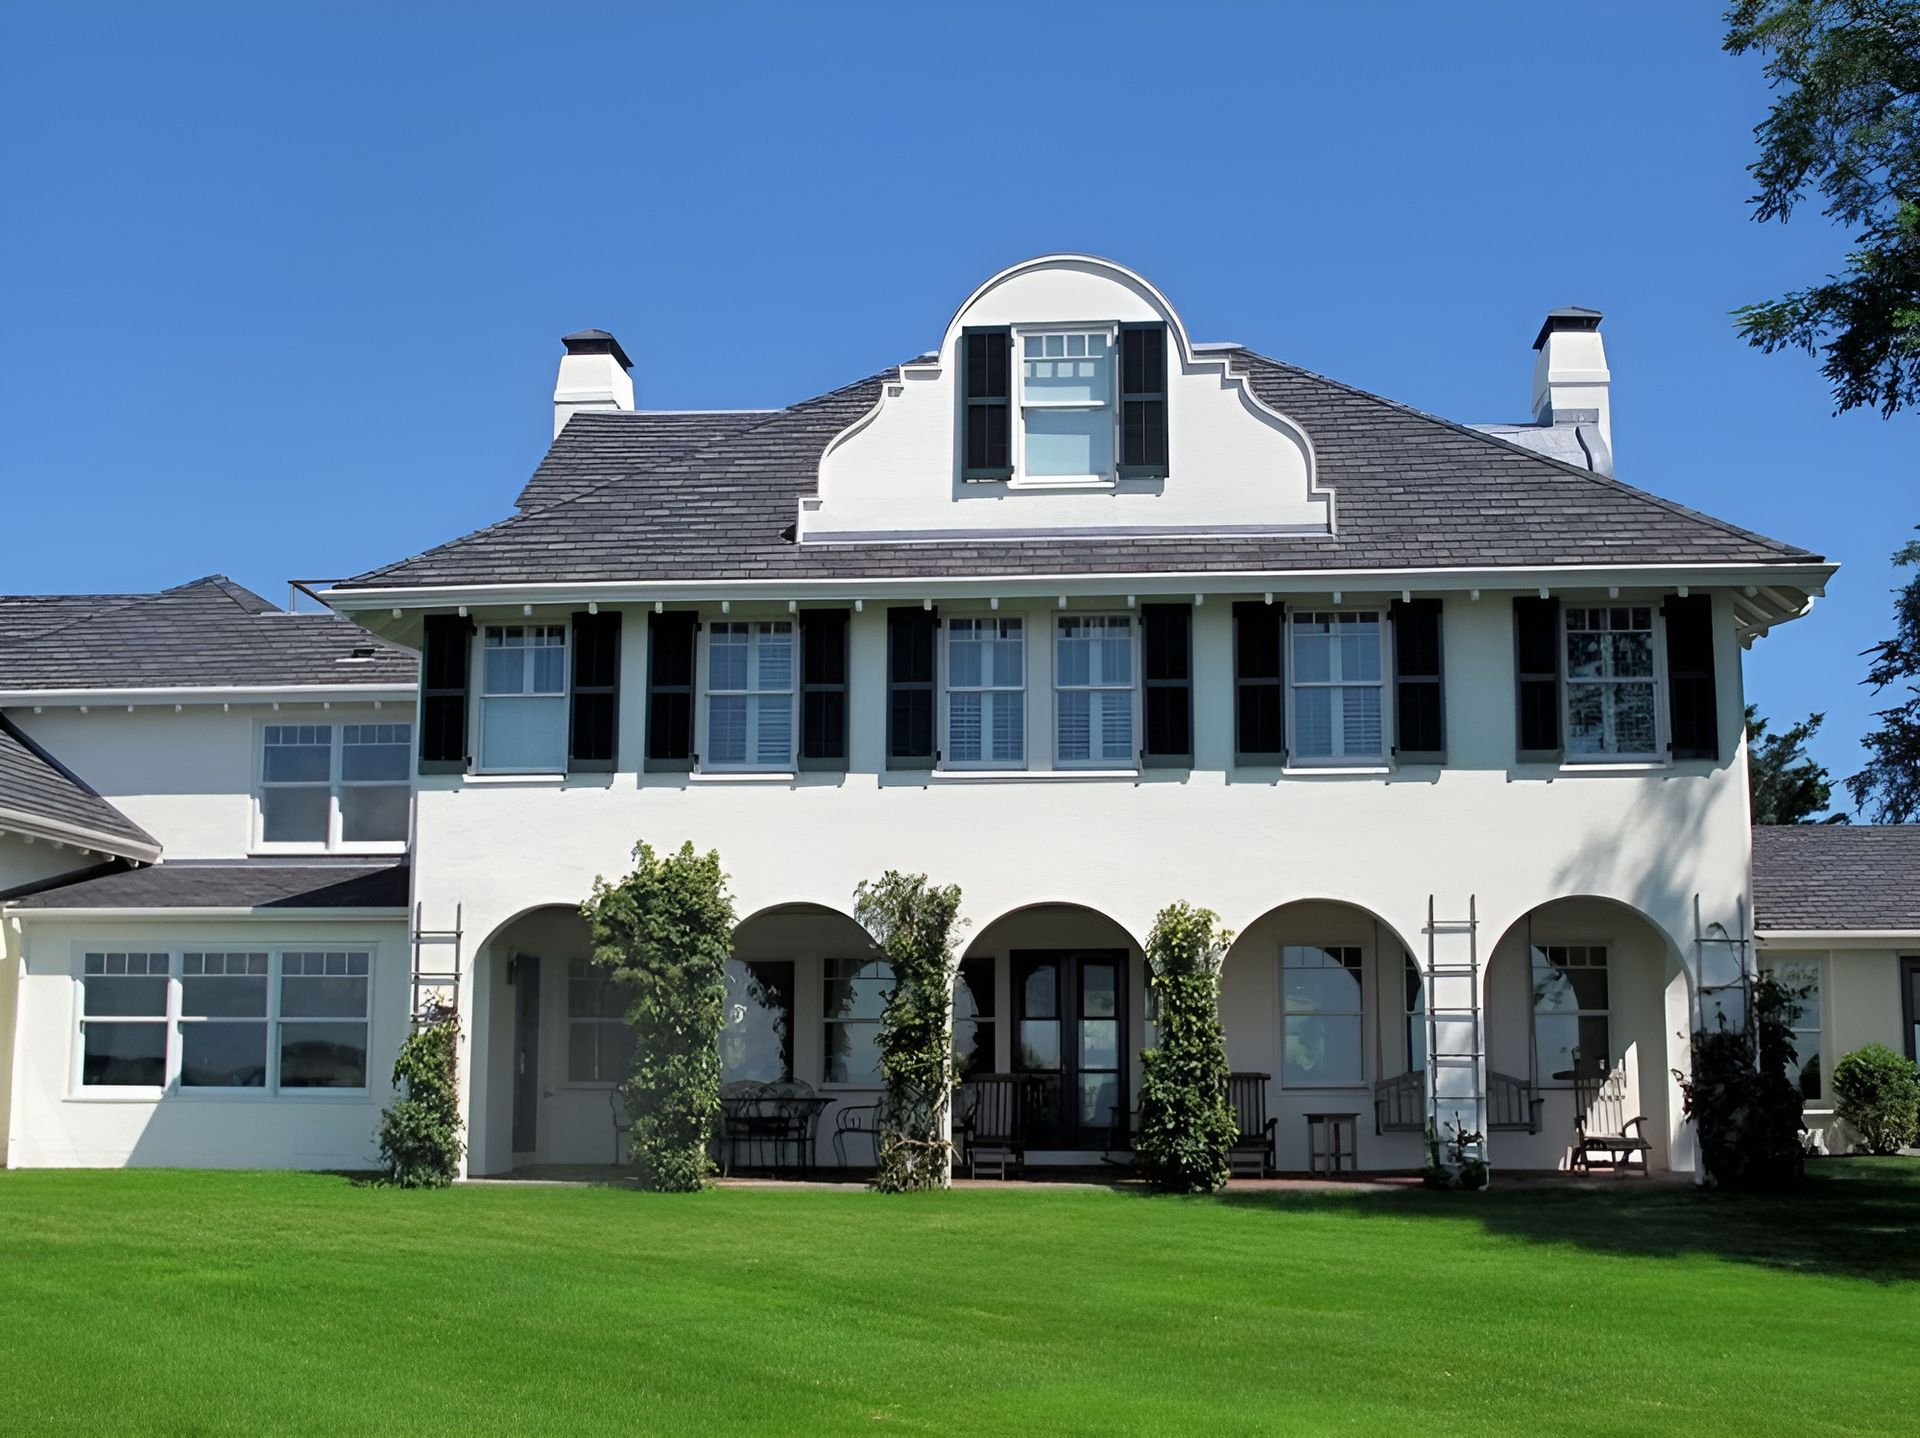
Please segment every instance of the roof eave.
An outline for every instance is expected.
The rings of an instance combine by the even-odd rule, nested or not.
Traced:
[[[74,850],[82,855],[95,854],[146,864],[157,862],[163,850],[157,842],[140,840],[17,810],[0,808],[0,832],[13,834],[37,842],[45,842]]]

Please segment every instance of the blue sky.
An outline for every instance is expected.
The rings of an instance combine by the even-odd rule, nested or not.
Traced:
[[[546,445],[559,334],[595,324],[622,338],[644,407],[779,406],[919,352],[974,283],[1015,258],[1064,248],[1111,254],[1157,281],[1201,340],[1234,340],[1459,421],[1524,419],[1534,333],[1545,308],[1575,302],[1605,311],[1622,478],[1829,556],[1846,566],[1828,598],[1749,656],[1749,691],[1776,720],[1827,710],[1818,756],[1839,776],[1854,771],[1872,705],[1858,652],[1890,629],[1891,553],[1920,520],[1916,416],[1838,416],[1812,362],[1747,350],[1726,312],[1836,268],[1846,240],[1810,208],[1789,227],[1748,220],[1750,129],[1767,102],[1757,63],[1723,56],[1715,6],[958,6],[599,7],[381,6],[10,7],[0,22],[0,522],[27,537],[1,546],[3,591],[155,588],[217,570],[279,597],[286,578],[348,575],[500,517]]]

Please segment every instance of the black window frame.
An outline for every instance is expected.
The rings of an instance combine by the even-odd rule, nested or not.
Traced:
[[[1010,481],[1013,476],[1013,335],[1011,326],[964,328],[959,341],[960,401],[959,430],[963,481],[971,482]],[[997,351],[1001,360],[998,390],[994,389],[993,359]]]
[[[1157,322],[1127,322],[1119,326],[1118,478],[1122,480],[1166,479],[1170,472],[1168,353],[1170,338],[1167,325]]]

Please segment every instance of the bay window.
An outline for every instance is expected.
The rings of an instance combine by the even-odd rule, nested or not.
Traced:
[[[564,624],[489,625],[484,630],[480,711],[480,767],[486,771],[527,773],[564,772],[567,752],[567,628]]]
[[[709,625],[707,708],[708,735],[703,768],[787,770],[794,766],[795,704],[793,622],[781,621],[722,621]]]
[[[142,1089],[165,1093],[240,1091],[366,1090],[369,1074],[371,950],[345,947],[331,950],[279,949],[238,951],[204,950],[83,953],[80,966],[79,1086]]]
[[[1025,661],[1023,621],[1017,618],[955,618],[947,624],[946,763],[960,767],[1021,767],[1025,761]]]
[[[1020,362],[1018,369],[1018,403],[1021,420],[1018,471],[1022,479],[1043,483],[1091,482],[1112,479],[1115,469],[1114,331],[1112,327],[1018,331]]]
[[[1532,948],[1532,984],[1536,1051],[1540,1074],[1553,1081],[1568,1083],[1576,1073],[1605,1073],[1611,1057],[1609,988],[1607,948],[1596,945],[1547,945]]]
[[[1358,946],[1285,945],[1282,950],[1283,1082],[1288,1087],[1357,1087],[1363,1082],[1363,1011],[1362,952]]]
[[[1386,627],[1379,611],[1301,611],[1289,615],[1292,727],[1291,758],[1296,762],[1384,762],[1388,754],[1384,698],[1384,648]]]
[[[1659,755],[1654,610],[1646,605],[1568,606],[1564,611],[1566,745],[1569,756],[1651,759]]]
[[[1130,765],[1137,759],[1133,737],[1135,665],[1133,620],[1128,615],[1105,616],[1061,616],[1057,622],[1055,675],[1056,759],[1061,766]]]
[[[318,848],[404,845],[409,833],[410,780],[408,771],[414,730],[411,723],[327,723],[271,724],[263,725],[260,796],[260,840],[263,845]]]

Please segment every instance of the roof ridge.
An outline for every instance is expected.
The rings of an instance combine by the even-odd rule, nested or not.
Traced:
[[[1241,345],[1239,352],[1264,364],[1295,373],[1353,395],[1402,412],[1413,417],[1548,466],[1568,476],[1588,481],[1612,492],[1623,493],[1683,517],[1714,527],[1736,537],[1765,544],[1785,555],[1800,555],[1817,562],[1821,556],[1634,486],[1612,476],[1575,466],[1460,422],[1449,419]]]

